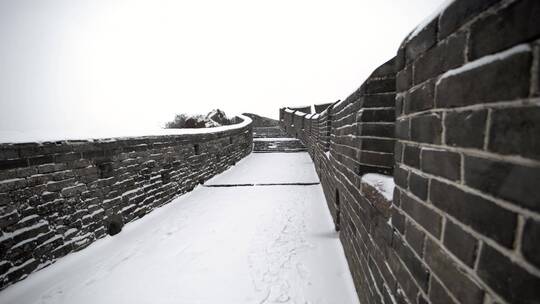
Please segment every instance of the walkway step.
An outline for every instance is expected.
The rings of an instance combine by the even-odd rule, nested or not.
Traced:
[[[302,152],[307,151],[305,147],[299,139],[293,138],[254,138],[254,152]]]
[[[253,137],[256,138],[286,138],[290,136],[278,126],[273,126],[275,127],[254,127],[253,130]]]

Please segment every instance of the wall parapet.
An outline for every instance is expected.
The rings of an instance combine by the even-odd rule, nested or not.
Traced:
[[[26,277],[30,273],[49,265],[62,256],[83,249],[96,240],[110,234],[118,233],[124,224],[142,217],[154,209],[167,203],[177,196],[192,190],[196,186],[228,168],[250,153],[252,148],[252,134],[251,119],[242,115],[243,122],[232,126],[194,130],[169,130],[170,135],[81,140],[0,144],[0,289]]]
[[[352,95],[315,116],[302,117],[284,108],[280,110],[280,124],[289,134],[302,140],[311,155],[342,242],[360,300],[364,303],[540,303],[540,186],[540,89],[538,72],[540,59],[540,28],[537,21],[540,16],[540,2],[532,0],[504,0],[482,1],[457,0],[451,1],[404,40],[391,64],[380,68]],[[377,173],[392,174],[395,185],[393,199],[384,201],[374,188],[362,181],[363,175]],[[365,159],[375,147],[388,171],[377,171],[375,159]],[[369,102],[376,99],[381,102],[372,113]],[[381,157],[385,152],[390,159],[391,165]],[[361,167],[366,162],[374,167]]]

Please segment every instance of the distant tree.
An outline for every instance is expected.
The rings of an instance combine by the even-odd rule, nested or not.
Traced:
[[[216,127],[220,126],[233,124],[237,122],[236,117],[232,118],[228,118],[223,110],[215,109],[207,114],[206,116],[202,115],[195,115],[191,116],[184,114],[177,114],[174,119],[174,120],[165,124],[165,128],[199,128]]]
[[[165,128],[185,128],[186,122],[186,121],[188,118],[186,114],[177,114],[174,119],[173,121],[169,122],[166,123]]]

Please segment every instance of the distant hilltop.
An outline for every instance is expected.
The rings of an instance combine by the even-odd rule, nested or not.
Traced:
[[[242,114],[252,119],[253,123],[252,124],[253,127],[275,127],[279,125],[278,120],[273,119],[251,113],[244,113]]]

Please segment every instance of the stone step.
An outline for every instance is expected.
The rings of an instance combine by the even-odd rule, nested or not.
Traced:
[[[301,141],[295,138],[253,138],[254,146],[253,151],[257,153],[266,152],[302,152],[307,151],[305,147],[301,142]]]

